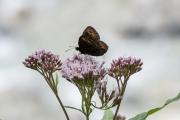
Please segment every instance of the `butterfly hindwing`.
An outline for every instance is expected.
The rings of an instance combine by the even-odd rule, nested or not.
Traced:
[[[78,45],[79,44],[78,50],[83,54],[89,54],[87,52],[93,51],[90,49],[92,49],[94,44],[93,41],[94,40],[88,40],[84,37],[82,35],[79,39]]]
[[[108,46],[106,45],[107,44],[102,41],[98,41],[100,42],[96,42],[94,45],[92,51],[90,48],[91,52],[90,51],[91,55],[96,56],[100,56],[107,52],[108,48]]]

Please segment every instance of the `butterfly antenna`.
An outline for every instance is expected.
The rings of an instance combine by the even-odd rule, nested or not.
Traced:
[[[77,46],[69,46],[69,48],[75,48]]]
[[[67,52],[75,48],[75,46],[69,46],[69,50],[68,48],[65,52]]]

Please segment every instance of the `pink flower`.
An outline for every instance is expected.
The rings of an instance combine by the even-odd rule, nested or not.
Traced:
[[[42,51],[37,51],[33,54],[27,57],[23,63],[26,67],[42,72],[50,72],[52,73],[56,71],[56,70],[60,70],[61,68],[61,60],[60,62],[59,57],[58,55],[54,55],[54,54],[50,52],[46,52],[45,50],[40,50]]]
[[[140,71],[142,68],[143,62],[142,64],[141,59],[138,59],[130,57],[125,58],[123,57],[118,58],[120,59],[114,60],[113,61],[109,70],[108,74],[113,77],[117,79],[122,78],[120,77],[125,77],[127,78],[131,76],[133,74]]]
[[[81,79],[85,79],[87,77],[93,77],[97,76],[99,77],[103,77],[105,73],[105,71],[102,67],[102,65],[98,65],[100,64],[91,57],[91,56],[80,54],[76,55],[72,56],[74,57],[69,58],[65,61],[63,62],[61,72],[63,77],[67,79],[68,80],[73,80],[75,78]]]

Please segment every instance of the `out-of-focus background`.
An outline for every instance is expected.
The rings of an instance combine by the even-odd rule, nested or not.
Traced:
[[[102,40],[106,42],[109,46],[109,50],[105,56],[100,59],[107,61],[107,67],[111,60],[120,56],[133,56],[141,58],[144,63],[142,71],[134,75],[129,82],[125,97],[121,107],[120,113],[128,118],[155,106],[160,106],[167,98],[175,96],[180,90],[180,5],[180,0],[112,0],[108,1],[102,0],[18,0],[0,0],[0,117],[4,120],[65,120],[62,110],[59,107],[57,101],[41,76],[36,72],[24,67],[22,62],[26,56],[37,50],[44,49],[49,50],[59,55],[63,59],[75,53],[75,50],[64,52],[71,46],[77,46],[79,37],[86,26],[91,25],[96,28],[100,35]],[[80,107],[80,96],[76,88],[71,84],[65,80],[60,78],[60,86],[59,91],[64,104],[73,106]],[[165,109],[149,118],[148,120],[180,120],[180,101],[170,105]],[[67,110],[73,120],[83,120],[83,116],[75,111]],[[91,115],[91,120],[100,120],[103,113],[100,111],[96,111]]]

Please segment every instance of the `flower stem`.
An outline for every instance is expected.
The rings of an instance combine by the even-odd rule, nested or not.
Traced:
[[[51,75],[48,76],[44,74],[41,72],[40,72],[44,77],[47,83],[53,92],[57,99],[61,107],[62,108],[67,120],[71,120],[70,119],[64,106],[58,94],[58,91],[56,86],[55,85],[53,76]],[[53,81],[53,82],[52,83],[52,81]]]
[[[87,115],[86,118],[86,120],[89,120],[89,115]]]
[[[67,120],[71,120],[70,119],[64,106],[58,94],[59,93],[55,93],[55,95],[59,103],[62,108]]]
[[[123,84],[122,85],[122,90],[120,90],[119,80],[117,80],[118,88],[120,93],[120,97],[121,97],[118,105],[116,109],[115,116],[114,114],[113,120],[115,120],[119,110],[121,103],[122,100],[124,95],[127,83],[128,79],[125,79]]]

